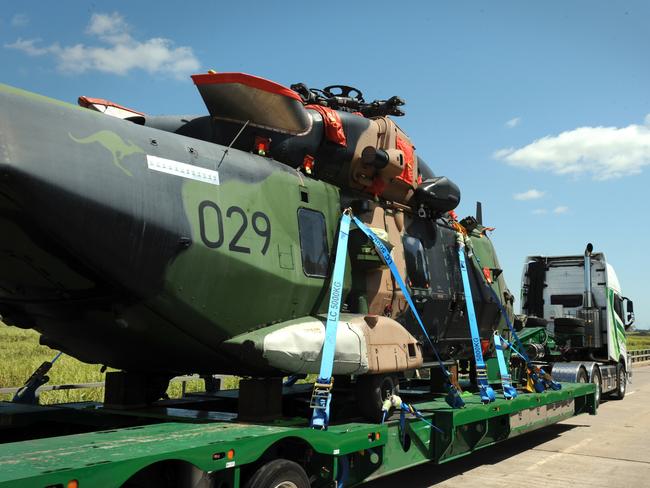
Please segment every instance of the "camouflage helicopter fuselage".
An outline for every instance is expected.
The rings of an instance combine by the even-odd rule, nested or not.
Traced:
[[[350,181],[351,168],[344,149],[323,143],[316,131],[320,115],[312,114],[315,127],[308,135],[293,136],[248,126],[227,151],[242,125],[228,122],[218,123],[210,116],[153,118],[133,123],[5,86],[0,86],[0,313],[6,323],[39,331],[43,343],[86,361],[128,370],[173,373],[221,373],[275,375],[294,372],[269,360],[264,351],[265,337],[288,326],[323,323],[318,315],[326,310],[334,243],[341,210],[348,207],[381,234],[392,248],[430,331],[446,357],[468,357],[471,353],[455,246],[456,232],[446,215],[418,216],[415,203],[396,203],[400,196],[377,198]],[[370,316],[392,317],[417,339],[422,339],[399,291],[367,240],[352,232],[349,252],[343,310],[349,322]],[[483,279],[475,269],[472,278],[482,332],[499,326],[498,310],[481,289]],[[480,228],[469,233],[482,266],[494,270],[499,268],[491,243]],[[419,257],[408,258],[409,235],[420,240],[427,269],[421,277],[409,276],[407,266]],[[350,142],[371,123],[365,118],[343,112],[343,127]],[[318,170],[312,177],[297,170],[306,147],[319,146],[314,156]],[[255,136],[273,137],[268,155],[250,153]],[[492,284],[502,297],[507,288],[498,271]]]

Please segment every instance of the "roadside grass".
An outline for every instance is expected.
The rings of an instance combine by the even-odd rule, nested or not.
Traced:
[[[39,345],[39,335],[36,331],[7,326],[0,321],[0,388],[15,387],[22,386],[43,361],[52,361],[57,352],[45,346]],[[105,380],[105,373],[100,373],[101,365],[84,363],[64,354],[57,361],[48,374],[50,378],[49,385],[101,382]],[[104,387],[74,390],[47,391],[41,392],[40,399],[41,404],[84,401],[103,401]],[[202,380],[189,380],[186,385],[186,392],[203,391],[204,386]],[[170,383],[168,394],[171,398],[179,398],[181,394],[181,382]],[[222,389],[236,388],[239,380],[234,377],[228,377],[222,383]],[[0,400],[11,400],[12,394],[0,394]]]
[[[628,350],[650,349],[650,331],[644,330],[627,332],[627,342]]]
[[[52,360],[57,352],[39,344],[39,335],[36,331],[7,326],[0,321],[0,388],[17,387],[23,384],[42,362]],[[106,374],[100,372],[101,365],[86,364],[64,354],[58,360],[48,374],[50,378],[49,385],[62,384],[103,382]],[[84,401],[102,401],[105,390],[101,387],[75,390],[43,391],[39,400],[43,404]],[[650,349],[650,331],[641,330],[627,333],[628,350]],[[203,391],[203,380],[191,380],[186,383],[186,392]],[[181,397],[182,387],[180,382],[173,382],[167,392],[172,399]],[[227,377],[222,382],[222,389],[230,389],[237,388],[240,379],[236,377]],[[0,401],[11,399],[12,394],[0,394]],[[311,375],[305,380],[299,382],[314,382],[315,375]]]

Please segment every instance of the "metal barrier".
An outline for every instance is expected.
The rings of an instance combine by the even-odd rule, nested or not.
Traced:
[[[632,350],[627,352],[630,358],[630,363],[637,363],[650,361],[650,349],[642,349],[638,350]]]
[[[40,393],[44,391],[73,390],[95,388],[100,388],[105,386],[105,382],[82,383],[78,383],[57,385],[45,385],[38,388],[37,393]],[[178,376],[171,379],[169,383],[176,382],[181,382],[181,387],[182,395],[184,396],[186,392],[187,382],[195,380],[203,380],[203,378],[198,375],[187,375],[185,376]],[[0,394],[15,394],[21,387],[0,388]],[[212,378],[224,380],[222,379],[226,376],[216,375]]]

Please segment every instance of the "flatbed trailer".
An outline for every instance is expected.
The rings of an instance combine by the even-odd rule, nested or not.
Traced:
[[[498,399],[489,405],[482,404],[478,395],[464,396],[466,408],[452,410],[440,396],[428,395],[416,386],[402,391],[403,398],[413,404],[438,431],[422,420],[394,414],[382,424],[369,423],[358,419],[342,419],[333,422],[327,430],[312,430],[305,417],[286,417],[264,422],[241,422],[237,417],[235,391],[225,391],[215,394],[158,402],[154,407],[112,410],[96,403],[81,403],[46,406],[22,405],[0,402],[0,487],[59,488],[141,486],[178,486],[236,488],[240,486],[281,486],[301,488],[289,475],[284,482],[270,481],[269,471],[291,473],[291,466],[299,466],[307,476],[309,486],[351,486],[424,463],[442,464],[503,441],[583,413],[596,414],[595,385],[563,383],[561,390],[538,393],[521,393],[513,400]],[[284,397],[305,405],[311,385],[297,385],[286,389]],[[257,484],[250,481],[257,474]]]

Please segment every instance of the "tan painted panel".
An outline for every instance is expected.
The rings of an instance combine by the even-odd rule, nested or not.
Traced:
[[[402,239],[402,235],[396,222],[396,215],[401,211],[390,209],[386,209],[386,229],[388,233],[390,242],[393,247],[391,255],[401,277],[406,283],[406,265],[404,255],[404,249]],[[394,292],[392,299],[392,310],[391,317],[396,317],[407,309],[408,306],[403,293],[399,288],[391,275]]]
[[[393,286],[391,274],[385,265],[379,268],[368,270],[366,273],[366,291],[368,307],[368,313],[376,315],[383,315],[386,310],[390,308],[393,297]],[[372,204],[371,211],[364,214],[359,217],[362,222],[373,228],[386,230],[385,219],[385,210],[380,206],[376,204]]]
[[[376,315],[384,315],[385,311],[391,306],[392,302],[393,289],[392,284],[390,271],[384,267],[376,270],[371,270],[366,273],[366,288],[368,307],[368,313]]]
[[[384,316],[368,315],[369,316],[355,318],[350,323],[362,330],[366,338],[368,357],[368,373],[379,373],[403,371],[420,367],[423,363],[422,352],[417,340],[400,324],[394,320]]]
[[[370,269],[365,272],[366,278],[366,295],[369,314],[384,315],[394,318],[407,311],[408,305],[402,291],[397,286],[391,273],[387,266],[383,265],[378,268]],[[390,208],[385,209],[378,205],[373,203],[370,211],[363,214],[359,217],[364,223],[375,229],[384,230],[392,247],[391,255],[402,278],[406,281],[406,267],[402,237],[404,230],[404,215],[402,210]]]
[[[374,147],[378,147],[379,133],[380,128],[376,121],[370,120],[371,124],[367,130],[361,134],[354,149],[354,154],[350,165],[349,182],[351,187],[356,188],[363,188],[371,185],[376,174],[377,170],[372,166],[363,163],[361,155],[364,149],[369,146]]]
[[[413,145],[406,134],[388,117],[379,117],[372,120],[368,129],[361,134],[354,149],[354,153],[350,164],[348,185],[352,188],[362,190],[372,185],[377,176],[386,184],[381,196],[385,199],[405,204],[412,198],[417,182],[418,169],[417,164],[417,154],[413,151],[413,180],[408,182],[397,178],[402,172],[404,165],[404,153],[397,148],[397,137],[404,140],[409,144]],[[374,166],[362,162],[362,152],[368,146],[385,150],[390,156],[389,165],[381,170],[377,170]]]

